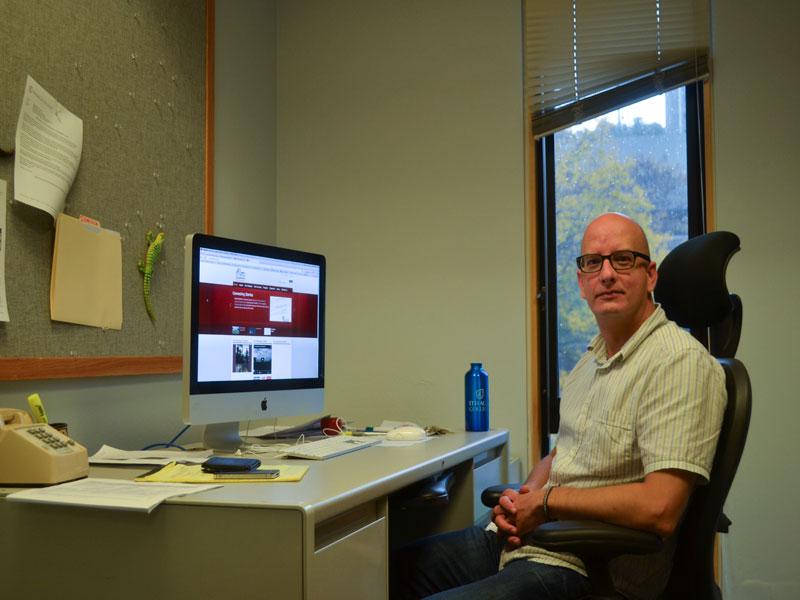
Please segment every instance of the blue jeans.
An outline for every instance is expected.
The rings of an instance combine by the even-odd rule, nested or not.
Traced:
[[[391,600],[405,600],[430,597],[439,600],[469,599],[474,600],[570,600],[586,597],[589,588],[587,578],[572,570],[525,560],[515,560],[499,570],[502,541],[492,532],[479,527],[475,527],[431,537],[405,546],[392,554],[390,572]]]

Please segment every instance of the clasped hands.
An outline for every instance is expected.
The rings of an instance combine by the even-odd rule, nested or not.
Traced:
[[[506,550],[512,550],[521,546],[524,535],[531,532],[546,520],[544,514],[543,507],[544,489],[531,490],[527,485],[521,485],[518,491],[508,489],[504,491],[498,503],[493,509],[492,519],[497,527],[497,536],[505,538]]]

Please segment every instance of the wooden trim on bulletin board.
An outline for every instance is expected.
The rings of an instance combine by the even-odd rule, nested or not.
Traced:
[[[58,358],[24,358],[0,359],[0,380],[9,381],[43,379],[61,379],[108,376],[119,376],[153,374],[172,374],[181,372],[182,360],[180,356],[123,356],[118,357],[80,357]]]
[[[180,373],[182,368],[182,356],[99,356],[97,357],[28,357],[0,358],[0,381],[77,378],[142,375],[173,374]],[[214,30],[215,0],[206,0],[205,95],[204,208],[205,212],[204,225],[206,233],[213,233],[213,153],[214,131]]]

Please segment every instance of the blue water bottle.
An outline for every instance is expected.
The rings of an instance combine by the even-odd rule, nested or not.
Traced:
[[[467,431],[489,431],[489,401],[488,374],[483,368],[481,363],[471,363],[470,369],[465,376],[465,427]]]

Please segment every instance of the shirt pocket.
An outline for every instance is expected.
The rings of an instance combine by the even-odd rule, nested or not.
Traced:
[[[634,429],[633,425],[618,418],[606,414],[596,416],[589,421],[589,442],[587,450],[593,454],[595,463],[594,467],[598,476],[612,480],[620,480],[630,477],[634,468],[633,461]]]

